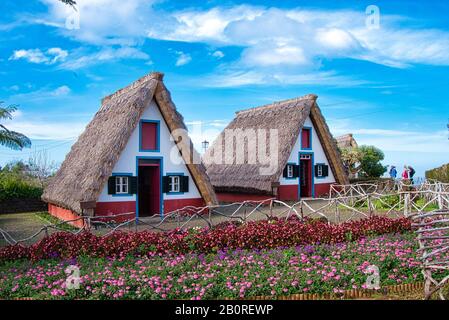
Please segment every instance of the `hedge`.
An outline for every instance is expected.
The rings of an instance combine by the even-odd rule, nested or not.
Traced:
[[[0,176],[0,201],[3,201],[11,199],[28,198],[33,198],[40,199],[43,191],[41,187],[34,185],[29,182],[14,176],[8,176]]]
[[[448,164],[443,165],[443,166],[429,170],[425,172],[425,175],[427,179],[431,179],[446,183],[449,183],[449,164]]]

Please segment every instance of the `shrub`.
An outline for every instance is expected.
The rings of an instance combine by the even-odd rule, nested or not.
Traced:
[[[2,174],[0,177],[0,201],[17,198],[40,198],[43,192],[42,188],[31,183],[25,180],[18,176],[14,175],[6,175]]]
[[[441,167],[426,171],[425,174],[425,175],[427,179],[431,179],[446,183],[449,183],[449,164],[448,164],[441,166]]]

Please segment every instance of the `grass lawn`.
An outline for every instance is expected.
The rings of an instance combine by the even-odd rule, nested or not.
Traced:
[[[39,217],[36,213],[16,213],[12,214],[0,214],[0,228],[6,231],[15,239],[22,239],[30,236],[36,233],[40,228],[44,227],[48,223],[41,219]],[[40,234],[37,238],[30,241],[26,242],[26,244],[30,244],[35,242],[39,239],[43,238],[45,234]],[[8,243],[0,236],[0,246],[4,246]]]

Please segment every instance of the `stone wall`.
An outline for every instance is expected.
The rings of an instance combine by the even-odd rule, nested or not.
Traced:
[[[11,199],[0,201],[0,214],[13,213],[34,212],[43,211],[47,211],[47,204],[39,199],[33,198],[29,199],[25,199]]]

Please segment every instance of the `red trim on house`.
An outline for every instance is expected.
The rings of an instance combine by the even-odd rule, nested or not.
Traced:
[[[68,221],[78,219],[81,217],[77,214],[70,210],[48,203],[48,212],[53,216],[63,221]],[[76,227],[81,228],[84,226],[84,220],[79,220],[70,222],[68,223]]]
[[[186,206],[203,207],[206,205],[203,199],[201,198],[191,198],[189,199],[174,199],[164,200],[164,213],[167,213],[186,207]]]
[[[278,188],[278,199],[282,201],[295,200],[299,199],[298,198],[298,184],[293,184],[295,185],[280,185]]]
[[[321,183],[319,184],[315,184],[315,197],[319,197],[321,196],[328,195],[330,191],[330,186],[334,183]]]
[[[220,202],[227,202],[231,203],[236,202],[242,202],[247,200],[258,201],[274,198],[273,196],[265,195],[254,194],[240,193],[217,193],[217,197]]]
[[[115,202],[98,202],[96,203],[95,214],[97,216],[106,216],[119,214],[124,213],[134,213],[135,215],[136,207],[136,202],[134,201],[121,201],[117,202],[113,201]]]

